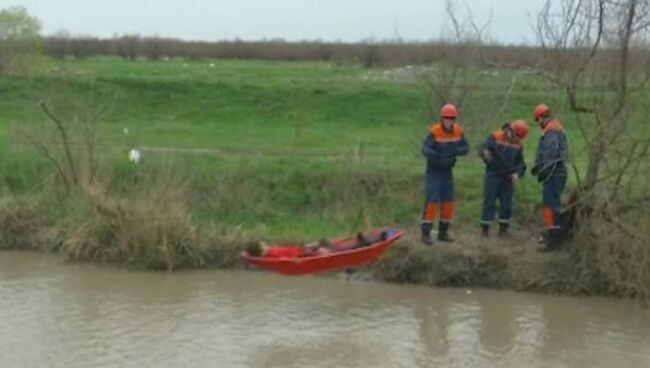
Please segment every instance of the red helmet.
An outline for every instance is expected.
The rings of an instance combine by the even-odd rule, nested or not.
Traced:
[[[534,110],[534,117],[535,121],[539,120],[539,118],[546,114],[550,112],[550,108],[546,105],[544,104],[540,104],[536,106]]]
[[[510,127],[513,133],[518,137],[523,140],[526,136],[528,132],[528,128],[527,124],[524,120],[520,119],[513,121],[510,125]]]
[[[441,110],[440,114],[441,118],[455,119],[457,116],[457,109],[453,104],[447,103],[441,109]]]

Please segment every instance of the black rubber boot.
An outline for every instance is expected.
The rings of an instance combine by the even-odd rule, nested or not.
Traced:
[[[501,237],[507,237],[508,235],[509,224],[507,223],[500,223],[499,226],[499,231],[498,235]]]
[[[547,252],[554,251],[559,249],[562,242],[562,234],[560,229],[550,229],[546,234],[545,242],[544,243],[544,247],[538,248],[538,251],[543,252]]]
[[[452,242],[455,240],[454,239],[450,237],[448,232],[450,224],[447,222],[441,222],[443,221],[439,222],[438,239],[439,241],[448,242]]]
[[[481,224],[481,233],[483,237],[488,238],[489,236],[489,231],[490,225],[488,224]]]
[[[434,242],[431,236],[432,227],[432,223],[422,223],[421,226],[421,241],[423,245],[429,246],[433,245]]]

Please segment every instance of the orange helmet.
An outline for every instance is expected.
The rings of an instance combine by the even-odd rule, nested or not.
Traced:
[[[528,132],[528,128],[527,124],[524,120],[520,119],[513,121],[510,125],[510,127],[513,133],[518,137],[523,140],[526,136]]]
[[[441,109],[441,110],[440,114],[441,118],[455,119],[457,116],[457,109],[453,104],[447,103]]]
[[[535,121],[539,120],[539,118],[548,113],[549,111],[550,113],[550,109],[547,105],[543,104],[540,104],[536,106],[534,110],[534,117]]]

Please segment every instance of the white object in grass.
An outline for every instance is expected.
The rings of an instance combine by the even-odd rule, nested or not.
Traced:
[[[128,157],[130,162],[137,164],[139,163],[141,159],[141,155],[140,151],[134,148],[129,151]]]
[[[127,135],[129,134],[129,130],[126,126],[123,130],[124,134]]]

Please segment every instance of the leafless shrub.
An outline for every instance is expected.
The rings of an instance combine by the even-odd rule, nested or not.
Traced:
[[[74,189],[90,185],[95,181],[98,170],[98,160],[96,152],[98,143],[100,126],[105,115],[111,107],[112,99],[96,92],[70,100],[65,99],[52,93],[46,95],[44,99],[39,101],[38,105],[43,112],[46,119],[43,123],[26,124],[19,129],[19,137],[27,141],[36,151],[52,165],[65,189],[69,192]]]
[[[438,108],[446,102],[454,102],[458,107],[462,106],[467,96],[481,83],[482,75],[470,72],[470,68],[481,67],[481,53],[484,46],[483,41],[484,34],[489,22],[482,26],[476,25],[471,11],[468,6],[464,19],[459,18],[453,1],[446,0],[446,15],[451,24],[448,31],[447,40],[448,44],[446,57],[432,65],[433,72],[426,75],[426,80],[431,96],[430,100],[435,102],[431,104],[432,117],[437,116]]]
[[[491,21],[491,17],[483,24],[476,24],[471,8],[467,5],[464,12],[459,12],[454,1],[448,0],[446,4],[446,18],[449,24],[445,32],[444,44],[437,46],[443,53],[426,69],[421,74],[426,85],[427,102],[429,109],[429,121],[438,118],[439,108],[446,103],[452,103],[461,109],[463,121],[471,121],[474,128],[478,128],[481,134],[483,130],[494,129],[493,124],[504,121],[513,94],[517,85],[518,75],[514,74],[507,88],[503,91],[495,90],[487,96],[482,97],[490,99],[490,112],[473,109],[474,104],[465,104],[485,81],[486,76],[495,73],[493,67],[497,64],[495,60],[511,62],[520,62],[517,49],[507,49],[490,45],[488,31]],[[505,59],[499,56],[495,50],[502,50],[507,55]]]

